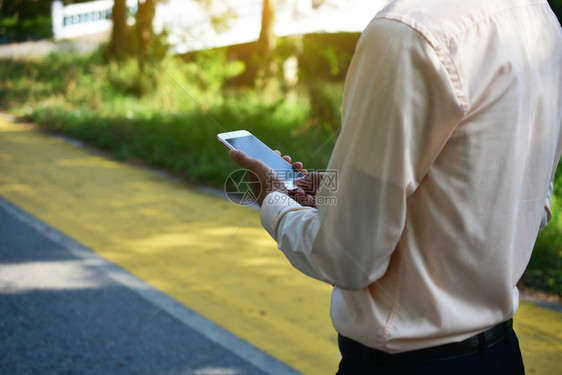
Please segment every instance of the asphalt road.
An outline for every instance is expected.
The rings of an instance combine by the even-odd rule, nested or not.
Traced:
[[[0,374],[106,374],[190,374],[197,375],[280,374],[297,374],[294,370],[232,335],[135,277],[9,203],[0,197]]]

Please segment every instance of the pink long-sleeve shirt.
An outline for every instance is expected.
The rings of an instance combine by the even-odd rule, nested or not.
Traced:
[[[562,30],[546,1],[534,0],[395,0],[375,16],[360,38],[346,79],[342,112],[342,128],[328,167],[332,174],[329,183],[323,183],[317,195],[318,209],[302,207],[281,193],[268,194],[261,208],[261,222],[293,265],[310,276],[334,285],[330,314],[337,332],[371,347],[393,353],[461,341],[513,316],[518,308],[517,283],[527,265],[539,230],[549,221],[553,178],[561,151],[562,99]]]

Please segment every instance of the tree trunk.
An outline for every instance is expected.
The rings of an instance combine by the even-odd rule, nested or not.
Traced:
[[[117,58],[122,58],[127,54],[129,42],[129,38],[127,24],[127,11],[126,0],[115,0],[113,7],[113,24],[110,43],[110,53]]]
[[[137,33],[139,44],[139,69],[142,75],[144,72],[145,61],[149,53],[154,36],[152,23],[155,15],[155,0],[138,0],[137,23]]]
[[[275,0],[264,0],[262,15],[261,28],[260,34],[258,42],[261,53],[268,55],[275,48],[276,42],[274,31],[275,15]]]
[[[257,49],[259,56],[259,64],[256,73],[256,77],[266,82],[273,69],[271,55],[276,46],[276,38],[274,33],[275,13],[275,5],[276,0],[264,0],[263,5],[262,18],[260,34],[257,44]]]

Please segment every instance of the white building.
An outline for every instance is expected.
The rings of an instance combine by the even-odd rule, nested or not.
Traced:
[[[166,29],[169,34],[169,41],[175,53],[182,53],[200,49],[244,43],[257,40],[260,32],[263,0],[214,0],[210,8],[205,7],[202,3],[192,0],[167,0],[157,4],[154,25],[156,33]],[[318,32],[362,31],[375,14],[386,4],[389,0],[323,0],[321,7],[313,8],[313,0],[277,0],[275,31],[278,36],[295,35]],[[64,6],[60,0],[53,2],[53,28],[55,40],[71,38],[88,34],[106,32],[111,29],[112,0],[101,0]],[[137,0],[126,0],[132,14],[136,12]],[[217,28],[216,20],[222,20]]]

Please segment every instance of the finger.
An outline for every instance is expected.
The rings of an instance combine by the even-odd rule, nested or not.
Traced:
[[[229,151],[229,157],[237,164],[247,169],[250,163],[251,159],[244,151],[236,149],[234,149]]]
[[[236,149],[229,151],[229,157],[237,164],[242,167],[253,171],[259,174],[271,168],[261,161],[257,159],[251,157],[246,153],[244,151]]]
[[[300,205],[308,207],[316,207],[315,199],[311,195],[307,195],[301,196],[299,195],[294,198]]]
[[[272,178],[278,178],[277,173],[269,166],[262,161],[258,159],[251,157],[242,150],[231,150],[229,153],[230,158],[236,163],[240,166],[244,168],[252,171],[257,174],[258,179],[262,182],[265,182]]]
[[[312,195],[316,193],[315,189],[312,186],[309,182],[305,182],[297,184],[298,187],[304,191],[306,195]]]
[[[306,188],[310,186],[311,185],[309,180],[305,177],[301,177],[303,178],[297,178],[294,180],[296,185],[300,188]]]
[[[295,169],[301,171],[302,171],[303,167],[303,163],[301,162],[294,162],[292,165],[293,169]]]
[[[293,191],[294,195],[299,196],[304,196],[306,195],[305,191],[301,188],[297,188],[297,189]]]
[[[324,176],[324,174],[322,173],[315,172],[313,178],[314,179],[313,182],[314,186],[317,188],[320,186],[323,180]]]
[[[323,177],[321,173],[316,172],[312,172],[307,176],[311,182],[315,185],[319,185],[320,181],[321,183],[322,177]]]
[[[304,190],[300,188],[299,188],[289,191],[289,196],[296,200],[300,197],[302,197],[306,196],[306,194]]]
[[[289,163],[291,163],[291,157],[287,155],[281,157],[283,158],[283,159]],[[278,150],[274,150],[275,153],[280,156],[282,155],[280,151]]]
[[[297,189],[289,192],[289,196],[292,198],[298,203],[303,206],[310,207],[316,207],[315,197],[311,195],[306,193],[303,189],[299,188]]]

